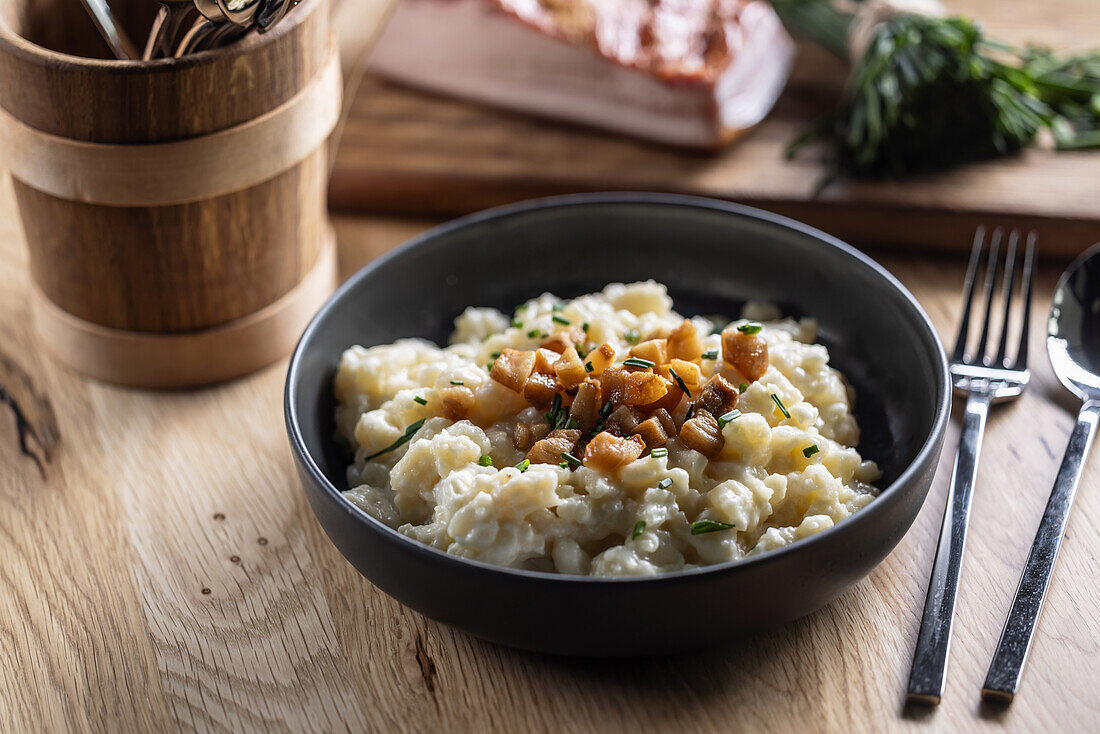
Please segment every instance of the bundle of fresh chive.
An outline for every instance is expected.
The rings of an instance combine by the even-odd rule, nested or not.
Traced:
[[[959,17],[943,17],[905,12],[882,13],[883,0],[858,0],[839,7],[836,0],[770,0],[789,29],[849,59],[852,69],[843,97],[835,112],[792,144],[791,153],[808,140],[823,138],[832,143],[835,166],[842,172],[861,177],[899,177],[929,169],[941,169],[971,161],[1011,154],[1033,143],[1041,129],[1049,130],[1058,149],[1100,148],[1100,49],[1065,57],[1036,47],[1018,48],[988,38],[974,21]],[[871,10],[881,17],[862,43],[851,44],[852,30],[860,27]]]

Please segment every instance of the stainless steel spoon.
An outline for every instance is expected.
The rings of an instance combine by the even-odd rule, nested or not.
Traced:
[[[983,699],[999,703],[1012,702],[1018,688],[1086,459],[1100,418],[1100,244],[1096,244],[1076,260],[1061,277],[1054,296],[1048,327],[1047,348],[1053,369],[1060,382],[1083,402],[1021,578],[1020,583],[982,689]]]

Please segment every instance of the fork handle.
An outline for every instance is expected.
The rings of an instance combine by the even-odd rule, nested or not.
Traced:
[[[982,689],[983,699],[1005,703],[1011,702],[1019,686],[1023,670],[1049,585],[1072,505],[1100,415],[1100,402],[1090,400],[1084,403],[1070,437],[1065,454],[1022,574],[1018,588]]]
[[[959,447],[955,461],[941,529],[908,684],[907,700],[915,703],[938,704],[943,693],[948,653],[967,529],[983,434],[989,407],[992,399],[990,393],[968,395]]]

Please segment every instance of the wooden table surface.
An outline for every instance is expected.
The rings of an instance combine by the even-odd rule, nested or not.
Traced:
[[[1034,334],[1034,385],[1017,403],[993,409],[977,488],[946,697],[938,711],[905,711],[903,693],[958,431],[953,422],[934,487],[912,530],[884,563],[834,604],[785,628],[702,654],[650,660],[588,662],[517,652],[479,641],[403,608],[362,579],[329,543],[312,515],[296,479],[282,424],[283,362],[247,379],[211,389],[171,392],[125,390],[81,379],[52,363],[35,343],[29,325],[25,255],[6,181],[0,188],[0,383],[34,432],[23,455],[13,412],[0,407],[0,731],[28,731],[633,731],[1076,731],[1100,731],[1100,569],[1092,528],[1100,523],[1100,460],[1088,466],[1019,699],[1007,712],[983,709],[977,693],[1073,420],[1074,405],[1056,384],[1044,356],[1041,328]],[[944,335],[955,322],[963,262],[889,256],[883,262],[914,291]],[[423,222],[347,218],[336,221],[345,275],[425,226]],[[1034,317],[1042,325],[1057,269],[1046,269],[1040,277]]]

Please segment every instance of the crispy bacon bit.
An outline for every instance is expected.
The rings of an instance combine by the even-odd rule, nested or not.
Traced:
[[[549,426],[545,423],[537,423],[517,422],[513,430],[513,445],[517,450],[526,452],[537,442],[546,437],[550,432]]]
[[[650,361],[657,365],[661,365],[668,361],[667,356],[667,347],[665,339],[652,339],[642,342],[632,347],[629,351],[630,356],[636,357]]]
[[[473,390],[465,386],[453,386],[440,390],[439,394],[443,416],[452,421],[457,421],[467,418],[474,405],[474,395]]]
[[[582,326],[574,325],[554,333],[547,341],[542,344],[542,347],[554,352],[560,354],[570,347],[583,343],[585,336]]]
[[[620,427],[624,435],[628,435],[634,432],[642,418],[641,414],[635,409],[627,405],[621,405],[613,411],[609,417],[609,422],[614,422]]]
[[[679,437],[684,444],[710,458],[717,456],[721,450],[724,442],[717,420],[711,413],[705,410],[696,410],[692,418],[684,422],[680,430]]]
[[[533,371],[538,372],[543,374],[554,375],[554,366],[562,356],[557,353],[542,347],[535,351],[536,357]]]
[[[639,458],[646,448],[644,440],[639,436],[635,435],[628,438],[621,438],[614,436],[607,430],[596,435],[587,445],[583,459],[584,466],[598,471],[613,472]]]
[[[586,365],[585,369],[588,374],[593,377],[599,377],[612,363],[615,355],[615,351],[610,345],[605,343],[585,356]],[[588,371],[587,364],[592,366],[591,371]]]
[[[544,408],[550,405],[559,386],[554,376],[538,372],[532,372],[522,389],[523,397],[537,407]]]
[[[696,389],[702,381],[702,374],[699,365],[693,362],[682,360],[678,358],[674,358],[670,361],[669,366],[679,377],[685,384],[688,389],[694,393]]]
[[[599,407],[600,385],[596,380],[587,379],[579,387],[570,409],[569,417],[576,421],[578,427],[585,433],[589,432],[595,424]]]
[[[704,346],[695,326],[690,320],[685,320],[669,334],[667,342],[668,355],[670,359],[678,359],[688,361],[699,360],[703,353]]]
[[[698,407],[707,411],[717,418],[732,409],[735,405],[739,394],[737,389],[721,375],[715,374],[708,381],[701,392],[698,403]]]
[[[647,448],[652,449],[663,445],[667,442],[668,435],[662,423],[656,416],[652,416],[639,424],[635,430],[635,435],[640,436],[646,444]]]
[[[491,378],[514,392],[521,392],[534,367],[536,356],[533,351],[522,351],[505,348],[493,363],[490,373]]]
[[[746,334],[741,332],[734,326],[729,326],[722,333],[722,347],[724,360],[734,367],[750,382],[754,382],[764,375],[768,367],[768,353],[766,341],[757,334]]]
[[[660,423],[665,432],[668,436],[672,436],[678,434],[678,428],[669,410],[661,408],[654,411],[652,418],[656,418]]]
[[[581,435],[581,431],[574,429],[556,429],[544,438],[536,442],[527,453],[526,458],[533,464],[559,464],[562,460],[562,453],[572,452]]]
[[[570,347],[564,351],[560,359],[554,366],[555,373],[560,384],[567,389],[576,388],[588,375],[575,347]]]
[[[674,410],[679,403],[683,394],[678,385],[670,379],[662,377],[666,391],[665,395],[651,403],[640,406],[640,408],[643,412],[650,413],[659,409],[664,409],[669,411]]]
[[[665,379],[650,371],[631,372],[619,367],[610,367],[601,374],[601,394],[603,398],[615,404],[638,405],[646,405],[659,400],[667,394],[668,388]]]

